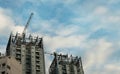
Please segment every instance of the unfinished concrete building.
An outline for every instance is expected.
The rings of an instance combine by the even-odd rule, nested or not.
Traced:
[[[35,38],[30,35],[29,37],[24,36],[26,35],[22,36],[22,35],[18,33],[15,35],[13,35],[12,32],[9,38],[8,44],[6,50],[6,55],[8,56],[12,56],[16,58],[16,60],[20,61],[22,65],[22,69],[23,73],[21,74],[45,74],[45,65],[44,56],[43,43],[43,39],[38,37]]]
[[[61,55],[63,54],[58,55],[56,52],[54,55],[55,56],[53,60],[51,65],[50,66],[49,70],[49,74],[84,74],[83,68],[82,65],[81,57],[71,57],[73,56],[68,57],[68,55]]]
[[[44,54],[43,43],[43,39],[38,37],[34,37],[30,35],[28,36],[26,36],[26,30],[29,25],[30,20],[33,14],[32,12],[28,20],[22,33],[23,34],[18,33],[15,35],[14,36],[11,32],[9,39],[6,50],[6,55],[8,56],[12,56],[16,58],[16,61],[17,59],[20,63],[21,61],[22,67],[22,74],[45,74],[45,67]]]
[[[9,57],[5,56],[0,56],[0,74],[22,74],[22,65],[19,63],[21,62],[19,62],[13,57],[7,56]]]

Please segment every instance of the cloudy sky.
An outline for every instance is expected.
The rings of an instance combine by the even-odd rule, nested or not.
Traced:
[[[66,54],[72,54],[75,56],[81,56],[82,58],[84,69],[85,74],[119,74],[120,72],[120,42],[120,0],[0,0],[0,50],[3,54],[5,52],[7,41],[9,36],[11,32],[22,32],[23,29],[31,12],[35,13],[31,21],[30,25],[27,30],[28,33],[32,33],[32,35],[37,35],[44,38],[44,45],[45,51],[52,53],[52,52],[56,52]],[[46,56],[46,71],[47,71],[52,60],[53,56],[47,55]]]

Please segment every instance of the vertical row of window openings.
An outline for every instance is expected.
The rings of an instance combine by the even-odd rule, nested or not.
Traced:
[[[18,45],[16,49],[16,59],[19,61],[21,61],[21,46]]]
[[[38,51],[36,51],[36,74],[40,74],[40,52]]]
[[[12,68],[10,66],[5,64],[5,63],[1,64],[0,66],[2,69],[6,69],[6,68],[10,70]],[[9,74],[4,71],[2,71],[1,74]]]

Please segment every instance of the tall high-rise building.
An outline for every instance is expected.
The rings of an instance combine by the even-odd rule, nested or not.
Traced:
[[[44,59],[45,61],[44,56],[43,41],[43,39],[38,37],[32,37],[30,34],[28,37],[24,35],[22,35],[18,33],[15,35],[14,36],[11,32],[9,39],[6,50],[6,55],[8,56],[12,56],[16,58],[16,60],[18,60],[22,65],[22,74],[45,74],[45,63]]]
[[[74,57],[72,56],[68,57],[68,55],[61,55],[63,54],[58,55],[56,52],[54,55],[55,56],[53,60],[51,65],[50,66],[49,70],[49,74],[84,74],[83,68],[82,65],[81,57]]]

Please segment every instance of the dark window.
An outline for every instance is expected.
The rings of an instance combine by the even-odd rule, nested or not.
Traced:
[[[36,72],[40,72],[40,70],[36,70]]]
[[[26,74],[32,74],[30,72],[26,72]]]
[[[5,71],[4,71],[2,72],[1,73],[1,74],[5,74]]]
[[[5,63],[4,64],[3,62],[2,67],[5,67]]]
[[[11,68],[8,64],[7,67],[9,70]]]
[[[40,53],[38,52],[36,52],[36,55],[40,55]]]

